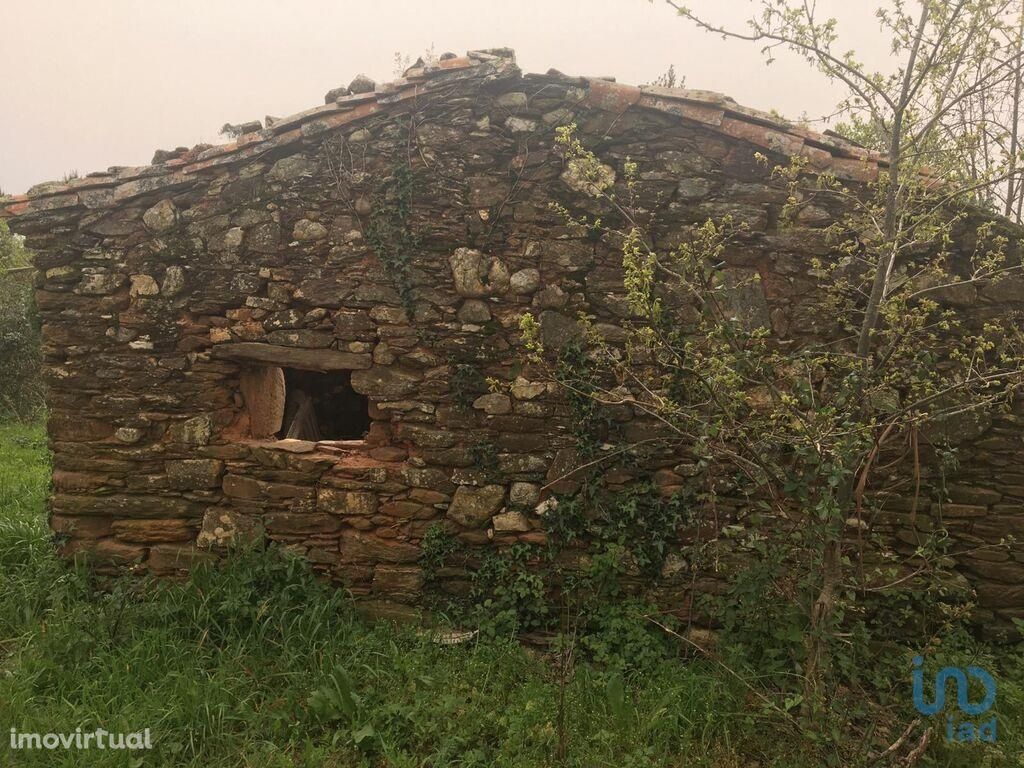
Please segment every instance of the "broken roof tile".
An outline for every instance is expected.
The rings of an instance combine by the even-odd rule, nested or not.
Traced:
[[[804,143],[803,139],[794,135],[768,128],[760,124],[737,119],[730,117],[723,117],[720,127],[722,132],[735,138],[743,139],[758,146],[786,155],[793,155],[798,154]]]
[[[589,83],[589,87],[585,102],[600,109],[616,112],[622,112],[637,103],[641,97],[642,93],[639,87],[616,83],[600,79],[591,79]]]
[[[645,93],[638,102],[640,106],[691,120],[715,127],[720,126],[725,112],[716,106],[701,104],[679,100],[675,101],[668,101]]]

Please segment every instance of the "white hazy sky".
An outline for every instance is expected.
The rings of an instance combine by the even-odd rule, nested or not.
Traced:
[[[673,65],[689,87],[720,91],[751,107],[776,110],[790,117],[827,115],[839,96],[836,88],[788,54],[767,68],[756,46],[703,34],[658,0],[279,0],[0,0],[0,190],[16,194],[39,182],[59,178],[73,170],[83,174],[113,165],[148,164],[155,149],[222,141],[216,134],[222,124],[285,115],[322,103],[323,93],[363,72],[380,82],[394,78],[395,52],[415,56],[432,47],[436,53],[505,46],[514,48],[523,71],[540,73],[552,67],[573,75],[614,75],[621,83],[647,83]],[[839,17],[845,46],[884,63],[886,44],[867,0],[817,0],[821,11]],[[689,7],[736,26],[758,7],[754,0],[690,0]]]

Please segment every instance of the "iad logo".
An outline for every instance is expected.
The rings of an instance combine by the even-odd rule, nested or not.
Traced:
[[[934,699],[930,704],[924,699],[923,658],[917,655],[913,660],[914,669],[912,673],[914,703],[917,710],[923,715],[936,715],[945,709],[946,682],[955,680],[957,705],[961,712],[971,716],[982,715],[993,706],[996,696],[996,683],[988,671],[971,665],[964,670],[954,667],[944,667],[936,673]],[[948,741],[965,742],[983,741],[996,742],[996,720],[994,716],[988,721],[975,723],[968,719],[956,724],[953,715],[947,715],[946,736]],[[985,697],[978,703],[972,703],[969,698],[968,676],[978,679],[985,689]]]

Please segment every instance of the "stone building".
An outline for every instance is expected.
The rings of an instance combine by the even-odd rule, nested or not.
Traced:
[[[809,210],[796,228],[778,228],[786,193],[754,156],[803,156],[811,167],[854,183],[875,179],[883,159],[836,136],[815,134],[707,91],[626,86],[606,79],[521,74],[508,50],[490,50],[414,67],[401,80],[376,87],[364,77],[328,94],[325,104],[288,117],[243,125],[232,143],[159,152],[149,167],[118,167],[0,201],[0,213],[38,254],[38,306],[42,316],[54,467],[51,524],[67,553],[86,552],[101,569],[133,565],[157,574],[173,574],[245,537],[284,542],[379,609],[415,602],[422,587],[421,540],[439,522],[468,545],[483,547],[546,540],[538,505],[554,490],[570,491],[574,441],[568,409],[554,386],[534,379],[522,358],[518,318],[529,309],[554,347],[571,334],[579,311],[595,316],[598,330],[614,341],[627,314],[617,249],[569,228],[549,202],[587,208],[554,143],[554,128],[575,121],[583,140],[613,166],[630,157],[639,164],[641,193],[665,206],[666,242],[680,226],[727,214],[749,228],[745,248],[729,256],[728,270],[762,278],[744,306],[782,339],[814,333],[801,298],[815,291],[809,259],[829,253],[823,230],[836,212]],[[949,488],[950,502],[922,501],[920,516],[940,515],[960,542],[991,543],[1010,533],[1024,536],[1024,475],[1018,415],[975,426],[973,460]],[[1024,616],[1024,555],[1019,547],[965,557],[960,564],[990,616]],[[970,285],[950,301],[991,307],[1024,302],[1024,287],[1003,283],[989,293]],[[668,491],[685,483],[685,471],[669,461],[652,468],[655,480]],[[648,428],[629,412],[616,415],[628,429]],[[466,575],[448,573],[452,592],[465,588]]]

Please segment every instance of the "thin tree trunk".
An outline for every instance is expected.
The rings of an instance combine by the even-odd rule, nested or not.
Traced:
[[[900,99],[894,111],[889,151],[888,187],[886,191],[884,226],[885,245],[878,262],[858,341],[857,354],[862,361],[864,373],[869,371],[871,363],[872,335],[877,325],[882,302],[887,292],[897,249],[898,211],[903,122],[908,105],[917,59],[929,16],[929,4],[923,3],[914,41],[904,74]],[[832,530],[828,530],[822,553],[821,588],[811,611],[805,675],[805,709],[813,713],[820,710],[824,671],[828,664],[828,630],[842,578],[842,560],[841,555],[843,527],[841,522]],[[855,467],[850,467],[850,478],[840,495],[837,512],[842,519],[852,496],[853,479]]]
[[[842,528],[825,543],[822,562],[822,580],[820,590],[810,613],[811,632],[808,637],[805,670],[805,711],[813,715],[819,711],[823,696],[823,673],[828,661],[828,641],[822,635],[827,629],[834,607],[842,577],[841,558],[841,546]]]
[[[1013,86],[1009,168],[1007,193],[1004,214],[1008,217],[1013,216],[1016,199],[1020,194],[1016,178],[1017,156],[1019,149],[1019,126],[1022,79],[1021,67],[1022,43],[1024,39],[1024,2],[1022,2],[1019,18],[1018,33],[1015,41],[1016,47],[1016,69]],[[1018,205],[1016,219],[1020,222],[1020,214]]]
[[[858,342],[857,355],[864,361],[865,367],[869,364],[872,334],[877,324],[881,303],[887,291],[895,257],[898,214],[898,195],[900,180],[900,164],[902,160],[902,130],[915,65],[929,14],[929,5],[925,3],[922,8],[915,39],[904,75],[901,97],[894,112],[888,159],[889,165],[889,177],[885,208],[884,231],[886,246],[878,264]]]

